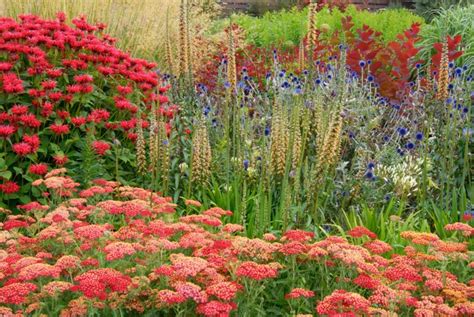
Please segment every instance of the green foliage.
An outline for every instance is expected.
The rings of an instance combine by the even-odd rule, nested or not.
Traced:
[[[434,18],[438,13],[440,8],[444,10],[448,9],[452,6],[459,5],[465,5],[474,4],[473,0],[416,0],[416,10],[417,14],[423,17],[428,21]]]
[[[278,44],[282,44],[286,46],[296,46],[306,34],[307,30],[307,18],[308,14],[307,9],[301,11],[295,8],[288,10],[284,10],[276,12],[268,12],[261,17],[253,17],[246,15],[235,15],[231,17],[232,21],[236,23],[246,31],[246,37],[248,42],[257,46],[269,47]],[[396,38],[396,35],[402,32],[408,28],[414,23],[424,23],[424,19],[405,9],[390,9],[373,12],[362,10],[358,10],[353,6],[349,6],[345,12],[335,9],[331,11],[326,8],[317,13],[316,21],[319,28],[329,26],[330,33],[342,28],[341,19],[346,16],[351,16],[354,23],[354,29],[367,25],[377,31],[381,32],[383,40],[387,42]],[[215,31],[222,29],[223,26],[228,25],[228,21],[220,20],[210,30]]]

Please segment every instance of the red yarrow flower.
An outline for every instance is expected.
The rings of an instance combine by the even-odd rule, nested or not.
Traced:
[[[359,314],[367,314],[370,306],[370,302],[359,294],[345,291],[346,290],[335,290],[331,295],[327,296],[320,302],[318,304],[316,308],[317,313],[321,315],[338,316],[342,313],[353,313],[355,317]]]
[[[203,304],[199,304],[196,309],[196,312],[203,315],[207,317],[221,317],[230,316],[230,312],[238,307],[236,305],[235,303],[226,303],[213,300]]]
[[[289,230],[285,232],[286,233],[282,236],[286,239],[293,241],[306,242],[304,241],[310,240],[315,237],[313,232],[304,231],[302,230]]]
[[[89,298],[98,298],[104,301],[107,297],[107,290],[120,293],[126,293],[131,282],[131,278],[112,268],[103,268],[99,269],[91,270],[78,276],[73,280],[79,284],[71,288],[72,291],[79,291]]]
[[[278,270],[267,264],[260,264],[250,261],[246,261],[239,265],[236,271],[237,276],[250,278],[256,280],[261,280],[269,278],[275,278],[278,274]]]
[[[0,288],[0,303],[5,304],[19,305],[23,304],[29,294],[37,289],[37,286],[31,283],[12,283]]]
[[[362,226],[357,226],[347,232],[347,234],[354,238],[359,238],[365,236],[366,236],[372,239],[376,239],[377,237],[377,235],[368,229]]]
[[[303,297],[306,298],[310,298],[315,296],[315,294],[313,291],[302,288],[293,288],[289,293],[285,295],[285,299],[295,299]]]
[[[206,290],[207,295],[211,295],[215,296],[220,299],[228,301],[234,298],[235,297],[237,292],[243,288],[242,285],[239,284],[235,282],[220,282],[209,286]]]

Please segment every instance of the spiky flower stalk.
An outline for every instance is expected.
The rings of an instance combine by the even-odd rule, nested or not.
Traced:
[[[137,166],[137,170],[138,174],[143,175],[145,175],[147,171],[146,148],[146,145],[143,132],[142,121],[140,118],[137,123],[137,131],[136,150]]]
[[[184,76],[189,69],[188,50],[188,42],[187,10],[186,0],[181,0],[180,8],[179,23],[179,45],[180,51],[179,72],[179,76]]]
[[[428,84],[428,88],[429,90],[433,88],[433,84],[432,71],[432,64],[433,63],[429,62],[426,74],[426,80]]]
[[[191,173],[191,177],[192,183],[197,184],[201,184],[205,183],[208,179],[211,173],[211,166],[212,154],[209,139],[207,127],[204,122],[201,122],[196,129],[193,136],[192,143],[192,156]]]
[[[339,155],[341,143],[341,135],[343,123],[343,120],[338,107],[338,109],[333,115],[330,125],[330,129],[326,135],[324,141],[321,152],[319,154],[319,162],[324,166],[330,166],[336,163],[337,159]]]
[[[299,54],[298,56],[299,70],[302,71],[304,70],[306,66],[305,63],[305,48],[304,41],[302,40],[299,45]]]
[[[155,175],[157,171],[158,153],[158,124],[156,116],[156,111],[153,109],[151,112],[150,124],[149,139],[149,153],[150,165],[150,169],[153,175]]]
[[[336,163],[339,156],[341,142],[343,119],[340,113],[340,107],[336,107],[328,124],[327,131],[318,131],[317,154],[317,162],[313,172],[312,178],[313,180],[311,191],[316,192],[318,187],[323,179],[323,177],[332,166]]]
[[[227,74],[231,89],[233,92],[236,88],[237,84],[237,74],[236,55],[236,51],[234,38],[232,26],[230,26],[228,32],[229,47],[228,48],[228,55]]]
[[[161,168],[160,173],[162,177],[162,181],[165,186],[167,182],[170,169],[170,147],[171,147],[169,139],[166,136],[166,130],[165,125],[163,122],[160,127],[161,128],[160,135],[161,142],[159,145],[159,157],[161,164]]]
[[[442,49],[442,53],[441,57],[439,73],[437,90],[436,99],[444,101],[448,98],[449,71],[448,45],[446,41],[444,41]]]
[[[308,29],[307,40],[308,38],[307,45],[307,50],[309,53],[311,57],[316,46],[317,40],[317,27],[316,22],[317,4],[312,1],[309,6],[308,19]]]
[[[271,174],[276,175],[283,175],[285,171],[287,154],[288,150],[289,140],[289,131],[287,121],[287,117],[284,113],[282,105],[275,99],[273,112],[272,119],[271,142],[271,163],[270,170]]]
[[[165,42],[166,48],[165,46],[166,52],[166,62],[168,69],[169,74],[173,74],[174,72],[174,66],[173,51],[171,42],[170,38],[169,25],[169,8],[167,9],[166,22],[166,44]]]
[[[192,49],[192,44],[190,27],[191,27],[190,19],[190,15],[189,2],[187,2],[186,5],[186,39],[187,47],[186,45],[187,52],[186,50],[188,64],[188,68],[186,70],[189,77],[189,80],[192,81],[193,71]]]
[[[291,142],[292,140],[292,151],[291,155],[292,163],[292,167],[294,170],[298,166],[301,156],[302,146],[302,142],[300,122],[300,111],[298,107],[294,109],[291,124],[290,130],[292,133]]]

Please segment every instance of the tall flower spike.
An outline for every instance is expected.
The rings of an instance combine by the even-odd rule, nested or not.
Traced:
[[[288,150],[289,140],[289,133],[287,116],[285,114],[282,106],[275,98],[272,118],[271,141],[271,164],[270,169],[272,174],[277,175],[283,175],[285,171],[287,154]]]
[[[299,70],[302,71],[305,69],[305,47],[304,42],[302,39],[299,46],[299,57],[298,55]]]
[[[232,26],[232,25],[229,28],[228,36],[229,38],[228,59],[227,71],[228,79],[230,86],[233,92],[235,90],[237,83],[237,72],[236,57],[236,53],[234,37]]]
[[[296,107],[293,111],[291,126],[290,130],[292,134],[292,168],[295,169],[298,165],[301,157],[302,141],[301,135],[300,116],[300,108]]]
[[[149,141],[149,149],[150,155],[149,153],[150,163],[150,169],[154,175],[156,171],[158,160],[158,124],[156,116],[156,112],[154,108],[151,112],[150,124]]]
[[[179,25],[179,40],[180,50],[179,73],[180,76],[184,76],[189,69],[188,58],[188,44],[187,42],[188,38],[187,33],[188,29],[187,25],[186,0],[181,0],[180,8]]]
[[[166,62],[168,69],[169,74],[173,74],[174,72],[174,66],[173,53],[172,46],[170,38],[169,25],[169,8],[167,9],[166,22]]]
[[[193,69],[192,49],[192,45],[190,27],[191,27],[190,22],[190,11],[189,7],[190,5],[188,1],[186,4],[186,36],[187,48],[186,46],[187,52],[186,50],[187,59],[188,63],[186,71],[190,81],[192,81]]]
[[[195,183],[201,184],[207,181],[210,175],[210,171],[212,158],[212,154],[209,139],[207,128],[204,122],[201,122],[195,131],[192,141],[192,163],[191,168],[192,182]]]
[[[137,168],[137,172],[143,176],[146,172],[147,168],[146,167],[147,164],[146,159],[146,147],[143,130],[142,125],[142,120],[140,119],[137,123],[137,138],[136,142]]]
[[[316,22],[317,4],[312,1],[311,2],[309,6],[308,19],[308,31],[307,38],[308,36],[307,46],[307,50],[310,55],[313,54],[313,50],[315,49],[317,40],[317,27]]]
[[[441,58],[440,65],[437,90],[436,99],[444,101],[448,98],[449,71],[448,45],[446,40],[443,44],[442,50],[442,54]]]
[[[330,129],[326,135],[324,143],[322,149],[320,157],[322,164],[328,166],[333,165],[336,161],[339,153],[341,141],[341,134],[343,122],[339,106],[334,113],[331,122]]]

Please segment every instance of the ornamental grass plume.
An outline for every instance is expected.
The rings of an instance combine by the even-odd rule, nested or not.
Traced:
[[[210,176],[211,172],[211,168],[212,154],[210,145],[208,132],[206,124],[202,121],[195,130],[192,141],[192,151],[191,174],[191,179],[192,183],[198,184],[202,184],[206,182]]]
[[[443,101],[445,101],[448,97],[449,74],[449,69],[448,44],[446,39],[443,43],[441,59],[439,67],[439,72],[437,84],[437,88],[436,99]]]

